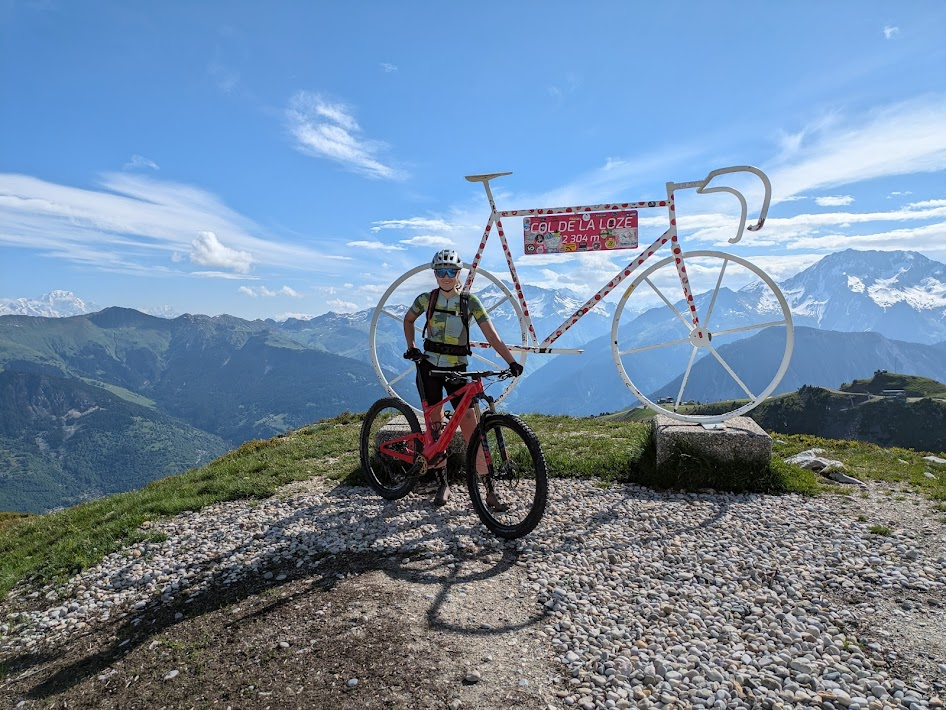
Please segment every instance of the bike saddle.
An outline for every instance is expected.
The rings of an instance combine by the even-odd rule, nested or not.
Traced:
[[[465,180],[472,182],[487,182],[490,180],[495,178],[512,174],[512,172],[500,172],[500,173],[472,175],[465,176]]]

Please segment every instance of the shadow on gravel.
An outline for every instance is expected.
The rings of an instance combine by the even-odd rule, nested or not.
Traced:
[[[305,580],[306,586],[263,606],[226,623],[229,629],[277,613],[300,596],[333,589],[339,581],[377,570],[399,581],[438,588],[426,614],[429,628],[474,636],[489,636],[539,625],[545,617],[541,609],[521,623],[462,626],[446,621],[443,608],[459,585],[472,585],[505,573],[522,558],[515,542],[495,543],[469,509],[436,509],[415,497],[387,503],[358,488],[341,486],[269,523],[266,543],[248,566],[243,562],[225,562],[238,548],[252,542],[254,530],[240,528],[239,507],[232,520],[232,546],[204,564],[205,569],[222,565],[199,583],[197,592],[188,594],[186,586],[173,601],[162,603],[156,594],[145,609],[109,622],[93,622],[93,632],[71,638],[54,650],[25,653],[4,659],[5,685],[22,698],[37,700],[53,697],[99,675],[139,647],[179,624],[238,604],[249,597],[260,594],[269,595],[287,584]],[[589,513],[577,508],[555,513],[574,518],[564,537],[553,539],[539,527],[529,540],[535,554],[554,554],[633,514],[637,504],[673,499],[647,490],[625,487],[619,504],[610,509]],[[344,547],[374,541],[362,534],[362,521],[380,517],[385,521],[388,534],[406,536],[401,548],[352,552]],[[728,503],[716,501],[716,512],[695,516],[690,525],[670,530],[665,527],[639,542],[646,544],[720,523],[728,511]],[[424,546],[436,547],[444,544],[453,549],[453,560],[439,559]],[[112,579],[123,577],[120,569]]]

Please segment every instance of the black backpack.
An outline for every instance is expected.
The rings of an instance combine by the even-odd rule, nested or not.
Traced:
[[[456,345],[435,342],[426,337],[427,331],[434,313],[439,312],[457,315],[451,310],[437,309],[436,305],[440,290],[439,286],[431,291],[430,298],[426,315],[426,321],[421,335],[425,337],[424,344],[424,350],[430,352],[458,356],[468,356],[472,353],[469,343],[469,292],[463,291],[460,295],[460,317],[463,325],[464,343]]]

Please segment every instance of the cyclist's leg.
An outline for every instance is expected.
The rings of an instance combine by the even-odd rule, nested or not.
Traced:
[[[430,374],[433,367],[428,361],[424,360],[420,364],[417,375],[417,386],[422,399],[429,405],[428,416],[434,434],[438,433],[445,425],[442,404],[438,404],[443,397],[445,383],[442,377],[434,376]]]
[[[443,427],[443,406],[436,404],[443,396],[443,385],[440,378],[431,376],[432,365],[426,359],[419,363],[416,380],[418,391],[425,406],[433,402],[434,406],[428,410],[428,417],[432,429],[436,430]],[[445,463],[442,463],[428,467],[428,472],[419,479],[414,491],[420,495],[428,495],[434,493],[438,490]]]
[[[465,440],[468,444],[477,426],[476,414],[474,410],[471,406],[464,414],[459,426]],[[488,473],[485,458],[481,447],[477,452],[476,461],[476,470],[479,475],[484,475]]]

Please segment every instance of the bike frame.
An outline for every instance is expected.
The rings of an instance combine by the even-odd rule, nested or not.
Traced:
[[[428,405],[425,398],[422,403],[425,425],[425,429],[419,436],[424,448],[420,454],[428,464],[446,452],[467,410],[479,399],[486,396],[481,378],[486,375],[499,373],[487,372],[478,372],[462,373],[454,371],[431,370],[432,374],[444,375],[451,374],[472,377],[471,381],[454,393],[433,405]],[[462,396],[446,426],[435,440],[433,436],[429,413],[436,408],[441,407],[458,395]],[[414,454],[399,452],[393,448],[397,444],[406,442],[419,437],[412,433],[406,436],[391,439],[379,445],[379,450],[386,455],[410,463],[414,463]],[[492,463],[488,445],[483,445],[483,451],[488,470],[492,471]],[[478,407],[473,407],[479,424],[480,414]]]
[[[735,166],[711,171],[703,180],[678,183],[666,182],[667,199],[631,202],[498,211],[488,182],[495,178],[511,174],[505,173],[465,176],[469,182],[483,182],[491,210],[479,247],[471,264],[463,290],[469,293],[494,223],[522,312],[523,323],[532,339],[533,346],[509,345],[511,351],[578,354],[583,350],[549,347],[562,335],[663,246],[670,242],[677,272],[689,310],[690,323],[686,325],[697,332],[697,338],[704,338],[686,271],[678,238],[675,204],[676,191],[695,188],[699,194],[726,192],[738,198],[742,209],[738,234],[728,242],[735,243],[740,240],[746,227],[747,203],[740,191],[725,186],[707,187],[714,178],[727,173],[749,172],[760,178],[765,189],[763,204],[757,223],[748,227],[749,231],[757,231],[763,227],[771,199],[771,186],[767,176],[760,170],[751,166]],[[669,226],[651,245],[640,250],[623,269],[540,342],[536,333],[502,225],[502,217],[518,217],[547,214],[574,214],[626,209],[641,209],[667,207]],[[471,347],[489,348],[488,343],[470,341]],[[658,294],[674,312],[674,306],[658,290]]]

